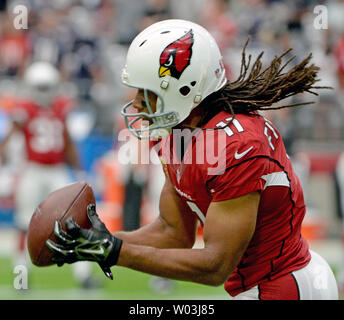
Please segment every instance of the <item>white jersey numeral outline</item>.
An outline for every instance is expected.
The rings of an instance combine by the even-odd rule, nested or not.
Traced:
[[[186,201],[186,202],[192,211],[197,214],[198,217],[202,222],[204,225],[206,217],[205,216],[203,213],[195,203],[190,201]]]
[[[223,129],[228,136],[230,136],[234,135],[234,132],[229,128],[228,123],[225,123],[227,122],[230,122],[232,119],[232,117],[230,117],[225,119],[225,122],[223,121],[222,121],[217,124],[216,123],[216,127],[220,128],[224,128]],[[238,120],[236,119],[235,118],[232,122],[232,123],[238,132],[243,132],[244,130],[242,126]]]
[[[270,131],[271,131],[276,140],[279,138],[275,130],[270,123],[269,123],[267,119],[265,122],[264,133],[268,140],[270,146],[273,151],[275,150],[275,147],[273,143],[272,142],[272,135],[267,132]]]
[[[265,123],[264,130],[264,134],[267,138],[269,143],[269,145],[273,151],[275,150],[275,146],[272,141],[273,137],[277,140],[279,137],[274,128],[270,123],[271,123],[269,120],[264,117]],[[234,131],[228,126],[228,122],[232,121],[232,117],[228,117],[230,118],[226,118],[224,121],[220,121],[216,126],[218,128],[223,128],[224,132],[230,137],[230,136],[234,135]],[[233,119],[232,123],[233,125],[239,133],[244,131],[244,129],[240,123],[237,119]]]

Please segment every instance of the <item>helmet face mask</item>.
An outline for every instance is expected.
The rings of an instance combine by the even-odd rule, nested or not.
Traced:
[[[152,25],[140,33],[134,40],[129,48],[125,67],[122,72],[122,81],[126,86],[153,92],[157,97],[157,107],[154,113],[148,108],[148,113],[128,113],[131,103],[126,104],[121,111],[127,126],[132,133],[140,138],[157,136],[157,132],[161,129],[165,134],[169,134],[171,128],[182,122],[200,102],[210,94],[220,89],[227,82],[221,54],[215,41],[209,33],[202,27],[192,22],[181,20],[166,20]],[[139,121],[135,117],[150,119],[150,126],[138,129],[132,126]],[[146,104],[150,105],[145,92]]]
[[[166,136],[170,133],[170,129],[179,123],[178,114],[174,111],[164,112],[164,100],[156,94],[157,98],[156,105],[156,111],[152,110],[148,96],[148,89],[143,89],[146,107],[148,112],[131,112],[130,109],[133,105],[133,101],[131,101],[125,105],[122,109],[121,113],[124,118],[127,127],[138,139],[145,138],[150,138],[152,137],[157,138]]]
[[[56,87],[52,86],[30,86],[31,95],[35,102],[41,107],[45,108],[50,107],[51,104],[53,100],[57,93]]]

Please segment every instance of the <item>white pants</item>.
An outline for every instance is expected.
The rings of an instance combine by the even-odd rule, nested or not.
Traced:
[[[338,287],[333,272],[328,264],[320,255],[313,251],[310,251],[311,255],[311,259],[308,265],[301,269],[293,272],[291,274],[297,286],[299,299],[302,300],[338,300]],[[260,291],[260,286],[259,285],[239,294],[232,299],[236,300],[259,300],[262,294]]]
[[[67,170],[64,165],[42,165],[34,163],[28,163],[25,168],[22,175],[19,180],[15,195],[15,200],[16,210],[14,220],[16,227],[24,231],[28,229],[31,217],[35,209],[41,201],[42,201],[52,192],[72,182],[71,181]]]

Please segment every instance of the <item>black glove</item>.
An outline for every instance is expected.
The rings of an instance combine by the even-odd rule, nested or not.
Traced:
[[[94,203],[87,207],[87,214],[92,225],[92,229],[83,229],[78,226],[71,217],[66,220],[66,226],[67,232],[63,231],[60,222],[55,221],[54,232],[57,240],[57,244],[49,239],[46,242],[47,247],[53,252],[53,262],[57,263],[58,266],[62,266],[65,263],[73,263],[79,261],[94,261],[98,263],[107,277],[113,280],[113,276],[110,267],[117,264],[120,251],[122,244],[122,240],[115,237],[108,231],[104,224],[99,218],[96,212]]]

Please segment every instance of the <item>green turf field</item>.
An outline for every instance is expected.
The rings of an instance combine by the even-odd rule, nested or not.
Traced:
[[[105,277],[98,266],[94,263],[93,270],[94,277],[103,282],[103,287],[99,289],[82,289],[73,276],[71,265],[66,265],[62,267],[53,266],[40,268],[33,266],[29,275],[28,290],[19,290],[14,288],[15,275],[11,261],[8,257],[0,256],[0,300],[110,300],[166,300],[170,299],[175,300],[228,300],[232,298],[225,292],[223,286],[213,287],[188,282],[178,281],[173,281],[173,289],[168,293],[158,293],[150,288],[151,276],[146,274],[119,267],[112,268],[114,276],[114,280],[110,280]],[[343,295],[340,299],[344,299]]]
[[[4,257],[0,257],[0,299],[18,300],[24,299],[37,300],[35,299],[43,300],[96,299],[146,300],[171,299],[195,299],[199,300],[206,299],[217,299],[215,300],[230,299],[229,295],[225,292],[222,286],[218,287],[211,287],[188,282],[174,281],[174,288],[170,293],[164,294],[158,293],[149,288],[150,276],[146,274],[115,266],[112,270],[114,274],[114,281],[107,279],[97,265],[93,266],[94,276],[103,281],[104,286],[100,289],[81,289],[73,277],[71,266],[67,265],[60,268],[55,266],[39,268],[34,266],[29,276],[28,290],[19,290],[15,289],[13,284],[16,276],[14,272],[10,259]]]

